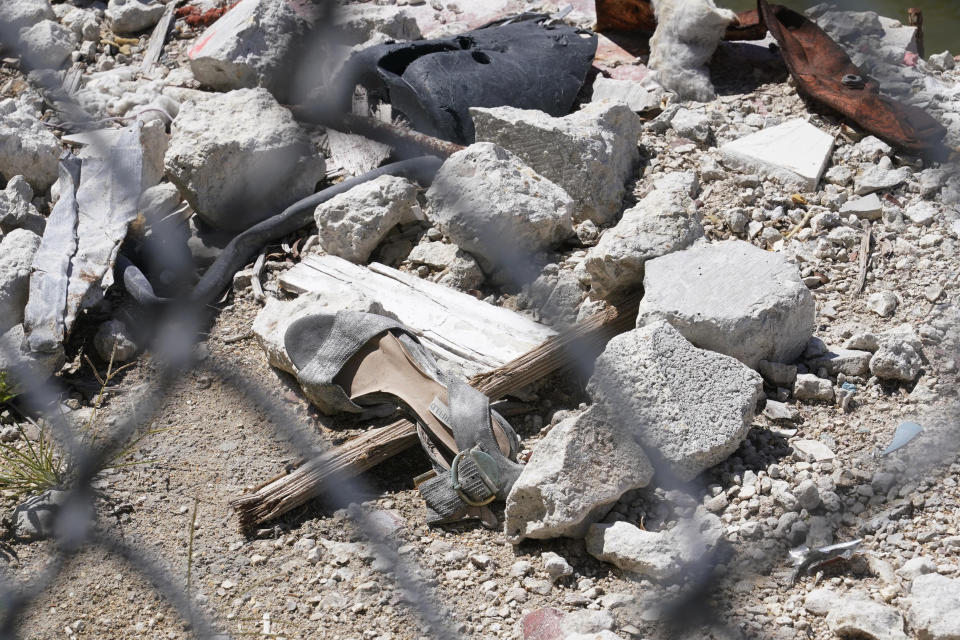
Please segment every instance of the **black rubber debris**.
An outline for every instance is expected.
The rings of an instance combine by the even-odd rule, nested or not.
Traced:
[[[355,85],[362,85],[375,96],[381,97],[408,118],[413,128],[436,137],[462,144],[472,144],[475,134],[468,108],[506,106],[540,110],[557,117],[568,114],[591,66],[597,46],[597,36],[591,32],[561,24],[550,24],[546,14],[524,14],[449,38],[373,46],[352,56],[341,77],[341,108],[348,108]]]

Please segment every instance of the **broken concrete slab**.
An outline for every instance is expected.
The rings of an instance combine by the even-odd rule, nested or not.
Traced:
[[[814,374],[807,373],[798,375],[793,387],[793,393],[794,397],[800,400],[815,400],[829,402],[834,401],[834,390],[831,381],[827,379],[821,378]]]
[[[532,254],[552,247],[573,235],[572,220],[574,202],[563,189],[522,162],[517,156],[491,142],[480,142],[450,156],[437,173],[426,195],[428,219],[436,223],[454,243],[472,254],[488,273],[503,270],[521,280],[531,275],[534,266],[529,261]]]
[[[505,535],[510,542],[517,543],[526,538],[583,537],[592,523],[605,516],[614,503],[627,491],[647,486],[653,477],[654,470],[643,449],[627,431],[619,427],[602,405],[594,405],[584,412],[560,422],[535,447],[531,457],[507,498],[505,516]]]
[[[440,359],[459,369],[458,374],[469,376],[498,367],[540,345],[556,332],[513,311],[485,303],[472,296],[377,263],[362,267],[333,256],[308,255],[300,264],[282,274],[279,281],[284,288],[295,293],[318,292],[334,301],[345,296],[351,301],[362,295],[365,300],[375,301],[381,310],[374,312],[396,318],[415,331],[422,342]]]
[[[424,265],[432,269],[440,271],[437,282],[456,289],[465,290],[477,289],[482,283],[484,278],[482,271],[474,258],[454,244],[438,242],[427,242],[416,245],[406,259],[413,264]]]
[[[70,29],[79,40],[86,41],[98,41],[100,29],[96,13],[92,10],[73,7],[61,18],[61,24]]]
[[[884,156],[876,163],[869,166],[856,176],[854,191],[856,195],[866,195],[876,191],[890,189],[906,181],[912,175],[909,167],[900,167],[895,170],[892,166],[892,161],[889,156]]]
[[[50,130],[42,125],[37,117],[38,113],[25,106],[19,105],[12,99],[0,101],[0,175],[9,180],[15,176],[22,175],[36,192],[45,192],[57,179],[58,173],[57,164],[61,151],[60,143]]]
[[[920,201],[907,206],[904,210],[904,216],[914,224],[921,226],[929,226],[938,217],[938,209],[932,202]]]
[[[833,460],[835,456],[834,452],[823,443],[817,440],[796,440],[790,444],[794,450],[796,455],[802,460],[809,462],[821,462]]]
[[[625,211],[620,221],[612,228],[603,233],[598,243],[590,249],[578,270],[589,276],[591,295],[596,298],[605,298],[612,294],[639,288],[644,278],[644,266],[649,260],[690,246],[704,235],[699,214],[689,194],[677,189],[656,189],[646,196],[635,206]]]
[[[30,27],[20,30],[18,48],[26,67],[31,70],[42,69],[58,69],[67,61],[78,44],[76,38],[71,30],[52,20],[43,20]]]
[[[0,332],[5,332],[14,325],[22,323],[29,290],[29,278],[34,256],[40,244],[40,236],[26,229],[17,229],[0,237]]]
[[[243,88],[264,87],[282,99],[286,98],[291,83],[303,74],[302,63],[298,56],[306,53],[301,46],[313,27],[314,13],[309,3],[276,2],[271,0],[242,0],[200,35],[188,52],[192,73],[200,83],[220,91]]]
[[[662,460],[664,469],[684,481],[691,480],[703,471],[727,458],[745,438],[759,401],[764,396],[761,376],[731,357],[695,347],[667,322],[652,321],[613,338],[596,361],[594,372],[587,385],[587,392],[595,402],[604,404],[611,419],[640,442],[655,462]]]
[[[701,509],[694,517],[680,522],[672,529],[654,532],[641,529],[626,522],[592,524],[586,536],[586,551],[601,561],[609,562],[622,569],[633,572],[654,581],[665,581],[674,579],[687,570],[698,574],[707,568],[696,564],[705,562],[722,538],[723,527],[717,515],[707,513]]]
[[[0,334],[0,371],[7,372],[8,376],[7,383],[16,389],[21,385],[29,387],[45,380],[62,367],[65,360],[62,350],[53,351],[46,353],[38,353],[31,350],[28,345],[24,331],[24,325],[18,324]]]
[[[797,267],[779,254],[767,252],[738,239],[710,244],[698,245],[648,261],[645,266],[644,295],[639,308],[637,327],[661,320],[668,321],[696,346],[732,356],[755,369],[760,361],[793,362],[804,350],[815,326],[815,304],[809,289],[802,283]]]
[[[351,44],[360,44],[368,41],[378,33],[382,34],[395,41],[418,40],[422,37],[418,22],[407,9],[388,5],[357,5],[349,4],[341,7],[336,16],[337,37]]]
[[[563,188],[575,200],[574,223],[589,219],[598,224],[609,223],[620,212],[627,179],[632,176],[639,158],[637,145],[642,127],[640,119],[626,105],[602,102],[586,104],[582,109],[562,118],[552,117],[539,111],[503,107],[470,109],[476,131],[476,140],[493,142],[513,153],[539,174]]]
[[[109,0],[105,15],[112,31],[117,34],[122,35],[134,34],[153,27],[160,19],[166,8],[165,4],[149,0]]]
[[[394,176],[385,175],[359,185],[317,206],[314,215],[318,230],[320,246],[328,253],[358,264],[364,264],[389,231],[399,224],[413,222],[424,218],[417,200],[418,186],[405,179]]]
[[[842,204],[839,211],[841,215],[847,216],[852,213],[859,219],[874,221],[879,219],[882,214],[882,204],[879,198],[875,193],[868,196],[849,200]]]
[[[719,44],[728,25],[736,20],[736,14],[729,9],[717,8],[712,0],[694,0],[686,2],[673,2],[666,0],[653,0],[658,25],[650,41],[650,54],[648,65],[654,72],[655,80],[684,100],[711,101],[716,95],[709,76],[707,64]]]
[[[845,596],[834,599],[826,618],[827,626],[839,637],[861,637],[876,640],[907,640],[908,636],[904,632],[904,621],[902,615],[895,608],[880,603],[866,597]]]
[[[56,17],[49,0],[4,0],[0,5],[0,37],[6,42],[13,42],[21,29],[28,28],[44,20],[55,20]]]
[[[159,221],[176,209],[180,203],[182,198],[175,185],[167,182],[158,184],[146,189],[141,195],[138,202],[138,211],[146,220],[152,223]]]
[[[5,189],[0,192],[0,232],[9,233],[15,229],[26,229],[42,236],[46,223],[46,218],[40,214],[32,204],[32,200],[34,196],[33,190],[23,176],[14,176],[8,181]]]
[[[189,101],[182,106],[171,127],[171,137],[165,159],[166,175],[178,188],[199,216],[213,227],[225,230],[243,230],[268,217],[277,214],[286,206],[312,193],[324,173],[324,161],[307,134],[266,89],[238,89],[197,102]]]
[[[933,573],[913,578],[909,594],[906,598],[906,617],[911,629],[920,637],[929,640],[950,640],[960,637],[960,580]]]
[[[711,135],[711,120],[707,115],[701,112],[685,108],[679,108],[670,121],[670,126],[679,136],[695,142],[702,145],[706,143]]]
[[[621,103],[627,105],[632,111],[640,113],[657,109],[661,106],[662,91],[658,85],[651,84],[649,87],[639,82],[609,78],[598,75],[593,84],[591,102],[605,101]]]
[[[842,373],[848,376],[866,376],[869,372],[869,363],[872,356],[872,352],[836,347],[831,347],[827,353],[807,361],[808,368],[813,371],[817,371],[822,367],[826,369],[829,375],[834,376]]]
[[[870,360],[870,373],[881,379],[907,382],[911,382],[919,376],[923,366],[922,343],[919,337],[909,325],[905,325],[886,332],[878,337],[878,347]]]
[[[764,129],[720,146],[724,164],[747,173],[758,173],[808,191],[814,191],[829,161],[834,142],[833,136],[802,119],[793,119],[778,125]]]

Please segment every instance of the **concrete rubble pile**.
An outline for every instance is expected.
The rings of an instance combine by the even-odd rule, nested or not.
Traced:
[[[254,336],[247,357],[296,375],[281,336],[294,317],[349,309],[412,318],[444,370],[475,373],[496,368],[570,327],[631,301],[631,325],[593,353],[570,350],[576,366],[515,393],[523,470],[506,499],[498,531],[455,527],[445,536],[423,524],[417,492],[401,482],[373,523],[431,569],[414,578],[468,603],[475,613],[456,621],[463,635],[504,638],[664,638],[670,605],[708,589],[733,631],[743,637],[959,638],[960,632],[960,461],[955,417],[960,339],[960,183],[955,160],[913,157],[800,99],[779,55],[762,44],[720,41],[734,14],[708,0],[653,0],[659,25],[648,57],[637,58],[601,34],[592,78],[583,87],[571,113],[559,116],[517,106],[471,106],[475,141],[449,149],[429,181],[383,174],[318,202],[313,194],[405,156],[382,139],[321,124],[302,115],[351,54],[382,43],[452,36],[524,10],[561,10],[554,2],[346,2],[332,23],[308,2],[249,0],[63,2],[0,0],[0,371],[11,388],[76,374],[81,346],[101,364],[153,358],[143,330],[157,309],[137,299],[135,275],[148,279],[154,301],[187,297],[207,267],[232,249],[229,240],[306,201],[299,229],[260,243],[252,257],[228,273],[227,310],[242,317],[238,342]],[[284,584],[291,597],[258,596],[266,634],[270,616],[363,634],[368,609],[399,625],[401,590],[385,595],[389,565],[361,542],[335,541],[285,529],[287,544],[244,558],[243,579],[309,566],[316,576]],[[923,108],[947,128],[946,146],[960,147],[960,69],[949,52],[920,57],[916,29],[872,12],[847,12],[822,4],[806,12],[891,96]],[[403,98],[389,102],[350,87],[355,115],[404,129]],[[49,536],[50,522],[29,523],[29,513],[63,501],[55,490],[24,503],[11,521],[11,536],[24,542]],[[821,565],[790,566],[787,550],[805,545],[808,552],[858,537],[863,543],[850,557]],[[229,619],[248,604],[213,574],[210,609]],[[579,2],[560,19],[587,28],[596,20],[592,2]],[[923,426],[913,440],[886,452],[898,425],[910,421]],[[10,413],[0,416],[0,440],[20,442]],[[477,306],[503,324],[479,328]],[[159,37],[162,53],[144,64],[151,41]],[[170,33],[154,29],[171,9]]]

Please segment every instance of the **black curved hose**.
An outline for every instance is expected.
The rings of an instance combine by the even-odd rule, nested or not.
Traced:
[[[434,156],[421,156],[380,167],[364,174],[344,181],[298,201],[280,213],[265,220],[242,232],[231,240],[198,282],[190,296],[192,303],[207,304],[213,302],[230,283],[235,273],[243,267],[263,246],[296,231],[310,222],[316,206],[358,185],[384,175],[404,177],[427,187],[444,160]],[[126,289],[139,304],[147,306],[169,303],[171,299],[158,297],[149,282],[140,270],[128,260],[120,256],[117,263]]]

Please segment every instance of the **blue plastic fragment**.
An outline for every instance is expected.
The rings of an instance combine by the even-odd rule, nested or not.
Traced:
[[[881,453],[881,457],[887,455],[905,446],[918,435],[923,432],[923,428],[918,423],[908,421],[900,424],[895,431],[893,439],[887,448]]]
[[[857,387],[855,384],[848,382],[844,382],[841,386],[841,388],[849,392],[854,393],[857,391]]]

